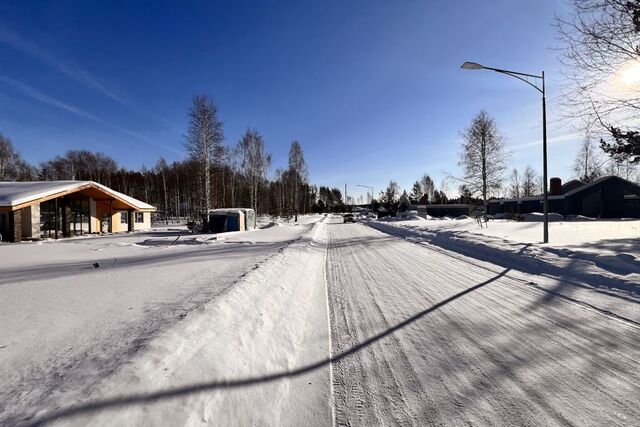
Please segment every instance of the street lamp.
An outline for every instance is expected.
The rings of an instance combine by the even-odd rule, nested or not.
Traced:
[[[544,244],[549,242],[548,223],[548,187],[547,164],[547,142],[546,119],[546,98],[544,72],[540,75],[536,75],[488,67],[479,64],[474,62],[465,62],[460,68],[467,70],[490,70],[516,78],[526,83],[539,91],[542,95],[542,110],[543,132],[543,177],[544,181],[543,190],[543,207],[544,217],[543,240]],[[526,78],[541,79],[541,87],[531,82]]]
[[[374,195],[373,190],[373,186],[359,185],[358,183],[357,186],[369,189],[371,190],[371,210],[373,210],[373,199]]]

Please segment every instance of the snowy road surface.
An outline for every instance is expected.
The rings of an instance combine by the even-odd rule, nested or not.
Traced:
[[[179,233],[147,233],[29,244],[0,246],[0,371],[0,425],[22,422],[36,414],[86,400],[104,379],[120,370],[164,331],[185,320],[190,313],[226,293],[250,272],[255,270],[309,230],[318,217],[308,219],[304,225],[285,225],[244,233],[227,233],[222,241],[210,236],[183,235],[171,246]],[[91,266],[96,261],[100,268]]]
[[[522,281],[510,278],[510,270],[464,257],[453,257],[425,246],[413,244],[361,225],[330,224],[327,228],[329,236],[328,278],[331,307],[331,327],[334,353],[338,353],[410,319],[415,319],[361,351],[336,363],[334,367],[334,389],[336,421],[340,425],[491,425],[637,425],[640,421],[640,368],[640,330],[635,326],[525,285]]]
[[[303,226],[285,225],[248,233],[230,234],[220,241],[207,236],[182,238],[171,247],[174,236],[165,234],[79,240],[40,245],[0,246],[0,257],[10,261],[0,266],[0,425],[29,424],[54,414],[54,425],[471,425],[637,425],[640,418],[640,330],[636,296],[591,292],[515,266],[499,262],[454,252],[429,244],[417,244],[361,224],[342,224],[340,217],[305,217]],[[102,266],[95,270],[88,263],[98,260]]]

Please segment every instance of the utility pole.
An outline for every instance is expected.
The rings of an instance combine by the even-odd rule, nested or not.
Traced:
[[[347,183],[345,183],[345,189],[344,193],[345,197],[344,195],[345,201],[345,207],[348,203],[347,198]]]
[[[370,186],[357,184],[357,186],[372,190],[371,191],[371,198],[370,202],[371,210],[373,210],[373,198],[374,190],[373,186]]]

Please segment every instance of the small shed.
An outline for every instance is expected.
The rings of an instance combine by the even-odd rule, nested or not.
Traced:
[[[216,209],[209,212],[208,224],[209,232],[214,233],[219,233],[235,231],[246,231],[246,227],[245,214],[242,209]],[[255,221],[255,215],[254,217],[254,223]]]

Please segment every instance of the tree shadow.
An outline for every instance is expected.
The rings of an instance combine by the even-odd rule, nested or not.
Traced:
[[[510,268],[530,274],[537,275],[547,275],[569,281],[561,287],[574,286],[584,287],[598,293],[602,293],[614,298],[636,303],[640,302],[637,298],[640,297],[640,284],[623,278],[619,276],[602,274],[585,268],[588,259],[573,258],[567,266],[557,265],[537,256],[536,253],[527,253],[532,244],[522,244],[511,242],[504,242],[509,246],[505,249],[490,246],[481,242],[459,237],[459,233],[451,231],[434,231],[410,230],[377,223],[370,223],[371,227],[383,233],[411,240],[417,243],[425,242],[475,259],[488,262],[506,268]],[[576,281],[584,282],[589,285],[579,285]],[[623,259],[626,268],[628,268],[628,260]],[[519,247],[518,251],[510,250]],[[547,252],[554,253],[546,248]]]
[[[80,274],[104,271],[105,269],[131,267],[149,266],[159,264],[164,265],[178,263],[185,260],[194,261],[200,259],[204,262],[214,256],[218,259],[233,258],[238,257],[238,252],[260,254],[285,247],[294,240],[289,241],[257,243],[252,245],[189,245],[192,249],[185,251],[167,251],[150,253],[146,252],[140,255],[117,257],[98,257],[84,261],[78,261],[54,263],[49,263],[41,266],[10,268],[0,268],[0,285],[46,279],[64,278]],[[99,269],[93,266],[94,261],[99,264]]]
[[[630,347],[620,342],[621,336],[613,334],[610,326],[581,324],[555,308],[546,318],[547,322],[527,321],[515,326],[512,338],[508,340],[501,339],[499,328],[490,320],[484,323],[475,323],[471,326],[451,317],[446,317],[446,334],[454,339],[453,348],[470,342],[474,352],[457,355],[467,361],[463,368],[467,374],[465,382],[456,384],[455,379],[459,372],[452,372],[451,364],[446,358],[428,355],[430,363],[451,390],[452,396],[441,393],[424,408],[425,412],[434,413],[448,406],[461,407],[470,413],[481,408],[480,416],[484,416],[487,404],[497,409],[502,424],[529,425],[535,413],[542,414],[560,425],[573,425],[588,418],[596,424],[593,412],[598,412],[598,408],[588,408],[592,412],[589,416],[580,400],[572,401],[569,408],[554,396],[570,390],[577,395],[587,393],[591,400],[606,399],[611,403],[627,407],[630,416],[635,411],[628,401],[629,397],[633,398],[633,393],[619,391],[619,395],[611,396],[611,378],[625,378],[626,385],[633,384],[635,375],[627,377],[630,367],[630,360],[612,360],[611,354],[624,354],[632,350],[637,353],[637,345]],[[554,336],[557,332],[544,326],[554,326],[563,330],[566,335],[579,340],[563,342]],[[496,420],[487,415],[486,424],[495,424]],[[546,423],[540,418],[534,418],[539,423]],[[608,414],[604,412],[601,417],[606,418]],[[446,402],[452,398],[455,402]]]
[[[37,426],[58,420],[103,409],[151,403],[182,396],[222,389],[233,389],[274,382],[282,379],[298,377],[340,361],[353,355],[415,322],[464,296],[488,285],[505,276],[511,269],[507,268],[495,276],[455,294],[411,316],[389,328],[362,341],[345,350],[326,358],[296,369],[282,371],[266,375],[229,380],[206,382],[168,389],[150,393],[126,395],[82,404],[60,409],[38,417],[24,424],[28,426]]]

